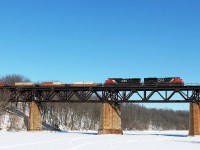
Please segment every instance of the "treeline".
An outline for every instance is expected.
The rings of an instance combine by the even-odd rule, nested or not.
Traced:
[[[98,130],[99,126],[100,117],[101,109],[101,104],[91,103],[41,103],[41,111],[44,122],[56,128],[64,130]],[[142,106],[133,104],[121,104],[121,110],[122,126],[123,130],[184,130],[188,129],[188,117],[189,113],[186,111],[179,111],[159,109],[146,108]],[[2,93],[0,93],[0,129],[7,124],[7,130],[22,130],[22,129],[26,130],[26,126],[23,120],[18,116],[13,114],[9,114],[5,111],[6,109],[13,110],[17,109],[21,111],[28,116],[29,108],[29,103],[18,103],[18,105],[15,103],[11,103],[7,102],[6,96],[2,96]],[[0,78],[0,81],[4,81],[8,84],[12,84],[15,82],[22,82],[31,81],[31,80],[21,75],[8,75]]]
[[[146,108],[142,106],[134,104],[121,104],[121,110],[122,126],[123,130],[187,130],[189,122],[188,121],[188,117],[189,113],[186,111],[179,111],[159,109]],[[101,104],[75,103],[66,103],[62,104],[58,103],[49,103],[44,105],[43,109],[43,120],[52,125],[60,128],[66,130],[98,130],[101,110]]]
[[[42,105],[42,112],[43,120],[47,123],[54,127],[58,127],[59,129],[66,130],[96,130],[99,128],[100,112],[101,108],[101,104],[87,103],[45,103],[43,104]]]
[[[130,104],[125,104],[121,106],[122,114],[122,128],[125,130],[172,130],[186,130],[188,129],[189,121],[188,123],[189,116],[189,112],[187,111],[177,111],[165,109],[146,108],[142,106]]]

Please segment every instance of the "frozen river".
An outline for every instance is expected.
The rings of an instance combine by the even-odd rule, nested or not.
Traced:
[[[75,150],[112,150],[110,149],[117,150],[134,150],[132,149],[141,150],[154,150],[158,149],[167,150],[179,149],[184,150],[200,150],[200,137],[198,136],[193,137],[187,136],[188,131],[128,131],[124,131],[124,135],[97,135],[96,131],[92,131],[72,132],[73,131],[65,132],[50,132],[46,131],[36,132],[3,132],[2,130],[0,138],[0,149],[15,150]]]

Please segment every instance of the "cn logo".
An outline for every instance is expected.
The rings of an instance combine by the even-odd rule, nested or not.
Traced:
[[[164,82],[164,78],[158,78],[158,80],[156,81],[160,82]]]

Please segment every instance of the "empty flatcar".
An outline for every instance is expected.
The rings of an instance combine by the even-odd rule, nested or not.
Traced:
[[[36,86],[36,84],[32,82],[15,82],[14,86],[27,86],[25,87],[30,86]]]
[[[75,82],[70,84],[69,85],[69,86],[74,87],[88,87],[101,86],[101,84],[100,83],[90,82]]]
[[[42,82],[44,83],[40,84],[40,86],[53,86],[51,87],[56,86],[64,86],[66,85],[62,82]]]
[[[4,82],[0,82],[0,86],[5,86],[5,83]]]

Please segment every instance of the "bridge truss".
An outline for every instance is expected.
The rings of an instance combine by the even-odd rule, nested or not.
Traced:
[[[5,97],[11,102],[29,102],[33,101],[44,102],[89,102],[94,103],[105,102],[128,103],[171,103],[175,102],[180,103],[191,102],[195,102],[200,103],[200,86],[106,86],[84,87],[25,87],[27,86],[21,87],[12,87],[0,87],[0,95]]]

